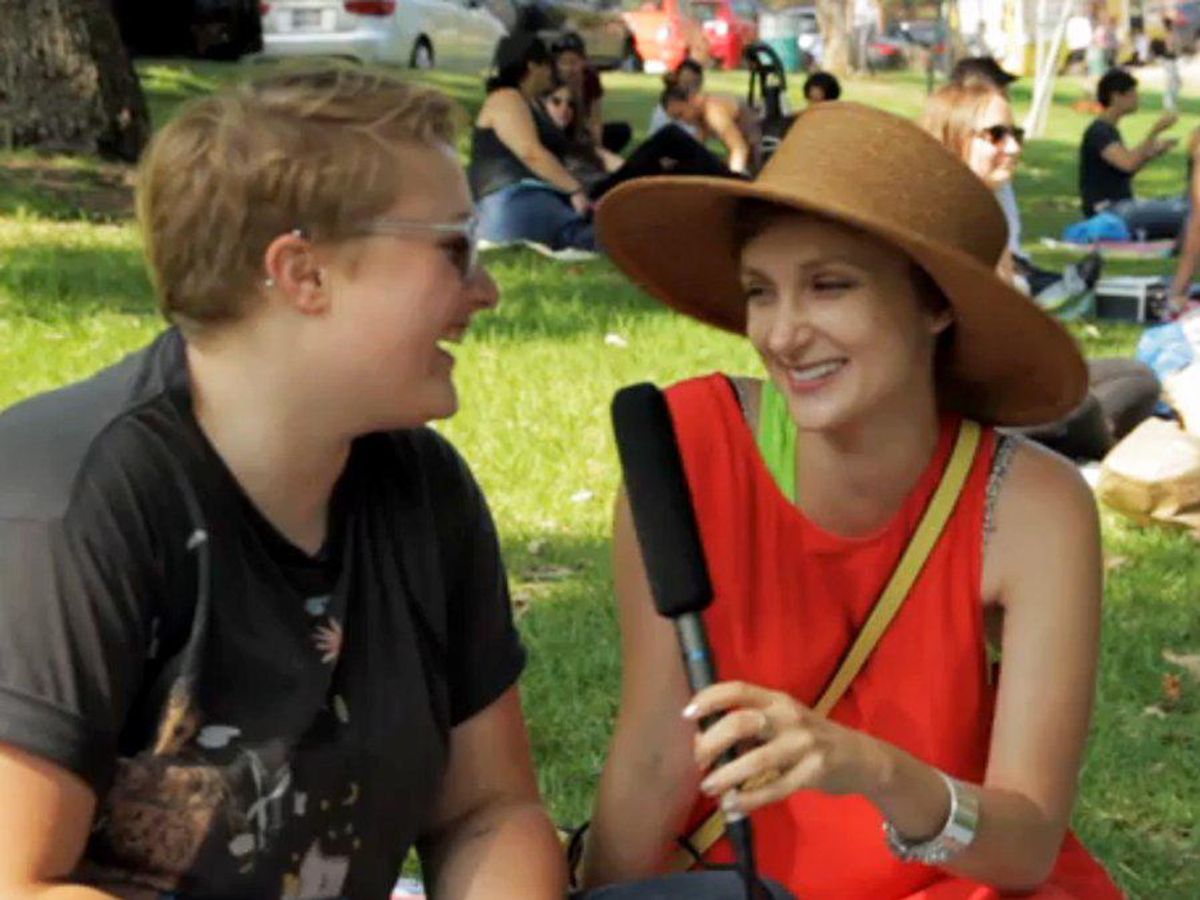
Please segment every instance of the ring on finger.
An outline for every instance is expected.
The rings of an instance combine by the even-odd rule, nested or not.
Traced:
[[[770,719],[766,712],[762,710],[758,710],[759,715],[761,716],[762,722],[756,733],[756,738],[764,743],[770,741],[774,736],[774,730]]]

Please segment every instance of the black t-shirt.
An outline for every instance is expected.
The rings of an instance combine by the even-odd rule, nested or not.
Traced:
[[[1079,186],[1084,216],[1089,217],[1097,212],[1096,206],[1105,202],[1110,203],[1133,198],[1132,175],[1112,165],[1102,157],[1102,152],[1112,144],[1123,144],[1123,140],[1116,126],[1102,119],[1096,119],[1089,126],[1083,136],[1080,152]]]
[[[493,524],[480,491],[454,449],[430,429],[370,434],[355,441],[331,503],[329,540],[315,558],[286,541],[255,509],[194,422],[182,338],[172,329],[140,352],[89,380],[21,403],[0,416],[0,739],[65,767],[87,780],[99,797],[96,823],[76,879],[123,892],[140,886],[182,897],[387,898],[410,845],[425,829],[445,769],[449,730],[498,698],[517,678],[523,664]]]

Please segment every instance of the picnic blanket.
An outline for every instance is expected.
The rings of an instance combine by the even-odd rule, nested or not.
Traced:
[[[1101,241],[1091,244],[1073,243],[1043,236],[1039,243],[1043,246],[1050,249],[1066,251],[1082,256],[1096,250],[1104,257],[1110,259],[1165,259],[1170,257],[1174,251],[1176,240],[1167,239],[1148,241]]]

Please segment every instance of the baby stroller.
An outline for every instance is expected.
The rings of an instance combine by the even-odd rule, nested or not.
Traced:
[[[760,139],[756,154],[757,168],[761,168],[772,156],[797,116],[789,109],[785,69],[777,53],[768,45],[762,42],[755,42],[746,46],[743,53],[743,61],[750,74],[747,105],[760,114]]]

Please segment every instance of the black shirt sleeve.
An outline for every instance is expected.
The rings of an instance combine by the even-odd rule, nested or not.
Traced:
[[[1085,140],[1087,144],[1089,152],[1099,157],[1107,147],[1115,143],[1122,143],[1121,135],[1115,126],[1102,120],[1096,120],[1088,130]]]
[[[0,516],[0,740],[69,769],[101,792],[112,773],[121,726],[140,679],[148,637],[145,588],[138,573],[147,569],[131,550],[140,528],[122,519],[118,508],[101,497],[93,484],[61,516],[41,518]]]
[[[525,654],[513,621],[510,595],[495,525],[482,492],[466,464],[448,443],[438,438],[445,464],[432,495],[439,526],[439,539],[447,596],[447,659],[451,725],[460,724],[488,706],[516,682],[524,666]]]

